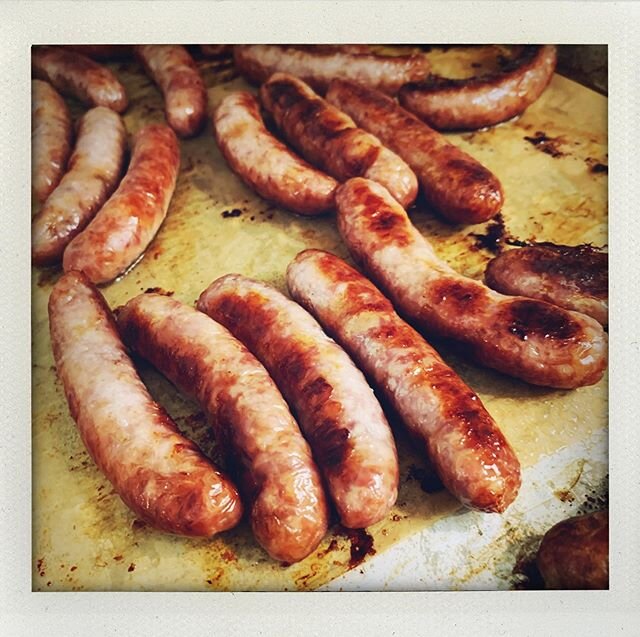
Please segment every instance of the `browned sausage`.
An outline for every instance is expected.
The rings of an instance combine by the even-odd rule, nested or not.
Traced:
[[[32,103],[31,107],[32,121],[31,127],[32,153],[32,194],[36,201],[43,202],[57,186],[63,175],[71,152],[72,132],[72,121],[67,107],[63,99],[51,85],[40,80],[32,80]]]
[[[180,152],[177,138],[169,127],[162,125],[149,125],[139,130],[134,139],[132,155],[128,171],[115,192],[87,227],[68,244],[63,256],[64,271],[83,270],[93,283],[107,283],[130,267],[142,254],[157,232],[165,218],[175,186],[180,162]]]
[[[143,294],[129,301],[118,313],[118,323],[125,342],[148,360],[182,390],[199,401],[215,429],[217,437],[231,455],[250,514],[251,525],[257,540],[274,559],[290,562],[301,560],[317,547],[327,529],[327,506],[319,475],[310,450],[279,391],[264,368],[247,349],[223,327],[204,314],[171,298],[157,294]]]
[[[111,60],[120,60],[126,58],[131,57],[133,48],[131,45],[118,45],[96,44],[87,44],[83,45],[60,45],[64,48],[79,53],[96,60],[106,61]]]
[[[134,47],[136,55],[142,63],[147,73],[160,88],[164,96],[166,117],[169,124],[180,137],[190,137],[198,133],[202,128],[206,120],[207,94],[201,75],[195,63],[185,48],[179,45],[140,45]]]
[[[292,408],[322,472],[343,525],[350,528],[366,527],[383,519],[396,501],[398,482],[398,461],[391,431],[380,406],[362,374],[342,349],[324,333],[316,321],[297,304],[266,284],[238,275],[227,275],[213,282],[200,296],[197,307],[227,328],[252,351],[265,366]]]
[[[192,536],[209,536],[236,526],[242,515],[242,505],[234,485],[208,461],[193,442],[182,436],[168,415],[151,397],[138,375],[121,342],[111,313],[103,297],[80,272],[68,272],[56,282],[49,299],[49,316],[52,346],[58,376],[62,382],[70,410],[88,452],[128,507],[140,518],[152,526],[167,532]]]
[[[123,86],[108,68],[79,53],[66,50],[60,47],[34,47],[32,53],[32,72],[35,77],[49,82],[63,94],[71,96],[90,106],[104,106],[121,113],[126,110],[128,103],[126,92]]]
[[[407,214],[382,186],[369,180],[352,179],[337,190],[338,229],[352,255],[392,301],[399,313],[428,333],[452,339],[464,345],[466,351],[482,364],[537,385],[561,388],[571,388],[596,383],[602,376],[607,356],[607,337],[599,323],[590,317],[540,301],[501,295],[479,282],[459,274],[438,258],[428,242],[411,223]]]
[[[344,181],[352,177],[362,176],[381,183],[404,207],[408,207],[416,198],[418,186],[416,176],[401,158],[381,144],[376,137],[356,127],[352,119],[322,99],[306,84],[293,76],[277,72],[261,87],[260,94],[263,105],[270,112],[289,143],[309,161],[324,170],[339,181]]]
[[[337,257],[319,250],[306,250],[298,255],[287,269],[287,282],[292,296],[314,314],[327,331],[344,347],[396,410],[421,449],[428,455],[443,483],[454,496],[467,506],[488,512],[502,512],[514,500],[520,485],[520,468],[518,459],[478,397],[442,360],[435,350],[414,330],[398,317],[389,301],[365,278]]]
[[[491,172],[469,155],[450,143],[439,133],[398,105],[396,101],[386,95],[351,82],[336,80],[330,84],[326,99],[353,118],[357,125],[372,133],[407,162],[416,174],[425,198],[434,209],[451,222],[473,224],[487,220],[499,212],[503,203],[503,194],[501,184]]]
[[[397,94],[401,105],[436,129],[444,130],[476,129],[493,125],[519,115],[538,99],[551,80],[557,61],[556,46],[526,46],[520,56],[500,72],[484,76],[461,80],[453,80],[431,75],[426,81],[404,85]]]
[[[571,518],[555,525],[544,536],[537,555],[537,566],[548,589],[609,589],[609,527],[608,510],[590,514]]]
[[[587,245],[583,245],[574,247],[547,243],[542,243],[505,252],[488,263],[485,273],[485,282],[492,288],[504,294],[525,296],[546,301],[567,309],[577,311],[591,316],[603,325],[608,325],[608,254]]]
[[[236,45],[234,49],[235,66],[248,81],[260,85],[276,72],[289,73],[298,77],[320,93],[324,93],[333,78],[349,79],[391,94],[396,92],[404,83],[424,79],[429,72],[430,64],[424,55],[383,56],[370,53],[364,54],[334,50],[314,50],[292,46],[270,45]]]
[[[215,111],[213,119],[216,141],[227,162],[235,173],[239,175],[245,183],[263,197],[286,209],[308,216],[321,214],[333,209],[335,204],[335,193],[338,183],[331,177],[315,169],[293,153],[267,130],[262,119],[258,102],[254,96],[247,92],[234,92],[224,98]]]

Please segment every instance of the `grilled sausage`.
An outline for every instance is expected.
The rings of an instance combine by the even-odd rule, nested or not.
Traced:
[[[213,282],[200,296],[197,307],[230,330],[265,366],[292,408],[324,476],[342,524],[349,528],[363,528],[384,518],[397,499],[398,463],[393,437],[381,408],[363,376],[343,350],[324,333],[316,321],[297,304],[266,284],[238,275],[227,275]]]
[[[305,83],[291,75],[276,73],[261,87],[260,94],[263,105],[270,112],[289,143],[301,153],[308,161],[324,170],[339,181],[345,181],[351,177],[362,176],[381,183],[406,208],[416,199],[418,186],[416,176],[401,158],[381,144],[377,138],[356,127],[352,119],[322,99]]]
[[[507,297],[491,290],[481,283],[457,273],[436,256],[430,244],[411,223],[407,214],[382,186],[369,180],[353,179],[339,188],[336,196],[339,230],[352,255],[392,301],[399,313],[428,333],[451,339],[463,344],[466,351],[482,364],[537,385],[560,388],[571,388],[596,383],[601,377],[606,364],[607,344],[606,334],[595,320],[585,315],[565,310],[544,302],[520,297]]]
[[[386,146],[403,158],[416,174],[426,200],[444,218],[455,223],[475,224],[488,220],[500,211],[503,203],[503,194],[501,184],[495,176],[472,157],[447,141],[443,136],[401,107],[391,98],[377,91],[344,80],[333,80],[325,98],[353,118],[357,125],[372,133]]]
[[[126,353],[105,300],[82,273],[70,272],[61,277],[55,285],[49,298],[49,316],[52,348],[58,375],[63,385],[70,411],[89,454],[126,504],[137,516],[155,528],[175,534],[207,537],[236,526],[242,515],[242,505],[234,485],[208,461],[193,442],[182,436],[168,415],[150,396]]]
[[[437,130],[479,129],[505,121],[519,115],[538,99],[551,80],[557,61],[556,46],[526,46],[520,56],[500,72],[481,77],[459,80],[453,80],[431,75],[425,82],[409,83],[400,88],[398,96],[401,105]]]
[[[239,477],[240,487],[247,502],[253,531],[257,540],[272,558],[289,562],[301,560],[317,547],[327,529],[327,507],[319,475],[309,448],[280,393],[264,368],[245,347],[224,328],[204,314],[171,298],[157,294],[143,294],[129,301],[118,313],[118,323],[125,342],[149,361],[182,390],[198,400],[214,427],[216,434],[233,458]]]
[[[338,184],[334,179],[310,166],[269,133],[262,120],[257,99],[247,92],[234,92],[224,98],[214,113],[213,123],[217,143],[228,164],[242,179],[245,183],[263,197],[286,209],[308,216],[321,214],[333,209],[335,204],[335,190]]]
[[[63,256],[63,270],[83,270],[93,283],[106,283],[122,273],[140,257],[159,229],[166,215],[175,186],[180,162],[179,146],[175,135],[169,127],[161,125],[148,125],[139,131],[134,138],[132,156],[128,170],[116,191],[82,233],[75,237],[67,247]]]
[[[66,247],[76,235],[84,229],[115,189],[122,173],[126,143],[126,133],[123,121],[117,113],[105,107],[97,107],[86,112],[79,122],[76,144],[68,164],[68,170],[32,222],[32,260],[35,265],[50,265],[60,261]]]
[[[454,496],[467,506],[487,512],[502,512],[514,500],[520,485],[520,468],[518,459],[478,397],[442,360],[435,350],[412,328],[398,317],[389,301],[365,278],[337,257],[319,250],[306,250],[297,256],[287,269],[287,281],[292,297],[314,314],[323,326],[348,352],[395,409],[419,446],[431,460],[443,483]]]

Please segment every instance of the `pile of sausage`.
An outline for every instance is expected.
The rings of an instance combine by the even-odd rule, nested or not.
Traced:
[[[313,249],[299,253],[286,270],[290,299],[268,285],[234,273],[219,278],[202,293],[194,309],[160,293],[143,293],[112,313],[94,284],[111,281],[139,259],[166,216],[179,168],[179,147],[173,130],[185,138],[202,130],[207,95],[196,67],[184,47],[138,46],[135,53],[164,94],[168,126],[147,126],[136,134],[127,174],[121,179],[126,131],[117,112],[127,107],[123,89],[107,69],[75,52],[47,47],[33,54],[35,75],[93,106],[81,119],[70,160],[71,123],[63,101],[48,83],[34,80],[34,195],[45,202],[33,223],[33,257],[35,264],[62,263],[65,273],[54,286],[49,303],[52,348],[69,406],[88,451],[130,508],[153,526],[174,533],[207,537],[235,526],[246,511],[256,539],[272,558],[291,563],[310,555],[326,533],[331,504],[345,527],[362,528],[383,520],[398,497],[398,464],[393,434],[372,388],[389,404],[450,493],[469,508],[502,513],[516,497],[521,483],[519,460],[479,398],[424,339],[434,335],[459,343],[476,362],[536,385],[569,389],[598,382],[607,363],[606,300],[593,301],[593,286],[567,292],[577,268],[565,267],[559,284],[508,286],[509,281],[539,259],[511,256],[511,262],[491,264],[486,281],[505,295],[456,272],[440,259],[405,213],[420,191],[434,210],[452,223],[480,223],[499,213],[505,195],[497,177],[435,130],[483,127],[518,115],[542,93],[555,69],[555,46],[525,47],[520,59],[499,74],[455,83],[431,76],[424,55],[383,57],[359,45],[322,47],[247,45],[233,47],[236,67],[251,82],[260,84],[259,99],[244,90],[226,95],[212,114],[216,142],[231,168],[261,196],[299,214],[311,216],[335,210],[338,229],[353,258],[369,279],[333,254]],[[203,407],[226,454],[229,476],[211,464],[149,395],[127,354],[129,350],[143,357]],[[273,122],[265,124],[261,108]]]

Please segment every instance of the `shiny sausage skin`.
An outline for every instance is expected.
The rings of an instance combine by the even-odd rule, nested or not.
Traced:
[[[63,256],[63,267],[65,271],[74,270],[84,271],[91,281],[98,284],[109,282],[128,268],[139,258],[156,234],[165,218],[175,186],[180,162],[180,152],[177,138],[169,127],[161,125],[149,125],[138,131],[134,139],[132,155],[128,170],[117,189],[83,232],[76,236],[67,247]]]
[[[460,80],[451,80],[432,75],[423,82],[406,84],[399,90],[398,99],[402,106],[438,130],[472,130],[494,125],[519,115],[538,99],[551,80],[555,69],[557,59],[556,46],[526,46],[521,54],[506,70],[486,76]]]
[[[485,280],[488,286],[497,291],[509,295],[519,295],[542,300],[570,310],[589,315],[606,327],[608,320],[608,254],[586,245],[572,247],[547,243],[542,243],[507,251],[490,261],[485,272]]]
[[[71,118],[67,107],[63,99],[51,85],[40,80],[32,80],[32,103],[31,107],[32,121],[31,129],[32,153],[32,193],[35,200],[41,203],[45,201],[58,184],[63,176],[71,150],[73,132]]]
[[[32,221],[32,262],[37,265],[49,265],[57,263],[62,259],[64,250],[74,237],[84,229],[115,189],[122,173],[126,144],[126,133],[123,121],[117,113],[105,107],[97,107],[86,112],[79,122],[76,144],[68,164],[66,173]]]
[[[482,364],[533,384],[558,388],[572,388],[596,383],[602,376],[607,356],[607,338],[601,326],[591,317],[562,309],[542,301],[500,295],[479,282],[459,274],[438,258],[428,242],[411,223],[407,214],[378,183],[354,178],[339,188],[336,195],[338,228],[353,257],[389,297],[400,314],[428,333],[451,339],[463,344],[466,352]]]
[[[35,77],[50,82],[60,93],[73,97],[90,106],[104,106],[120,113],[126,110],[128,103],[127,95],[123,86],[108,68],[81,54],[58,47],[34,47],[32,51],[32,73]]]
[[[297,304],[266,284],[234,274],[218,278],[200,296],[197,307],[230,330],[265,366],[294,412],[326,481],[342,524],[349,528],[363,528],[382,520],[396,501],[398,484],[398,463],[395,445],[388,423],[378,402],[362,374],[341,347],[326,335],[313,317]]]
[[[264,198],[286,209],[303,215],[314,216],[333,210],[335,205],[335,193],[338,183],[331,177],[317,170],[293,153],[267,130],[261,117],[259,104],[256,98],[248,92],[234,92],[225,97],[215,111],[213,118],[215,137],[220,150],[233,171],[251,188]]]
[[[118,313],[118,325],[125,342],[150,362],[179,388],[199,402],[215,429],[217,438],[231,456],[239,477],[239,483],[249,510],[252,529],[257,540],[272,558],[289,562],[299,561],[315,549],[326,532],[328,512],[320,477],[309,448],[280,393],[265,369],[246,348],[223,327],[201,312],[170,298],[157,294],[142,294],[128,302]]]
[[[183,436],[163,408],[153,401],[127,354],[105,300],[82,273],[68,272],[57,281],[49,298],[49,316],[52,346],[58,376],[62,382],[70,411],[89,454],[126,504],[137,516],[155,528],[175,534],[207,537],[234,527],[242,517],[242,506],[237,491],[231,482],[211,464],[194,443]]]
[[[515,498],[521,482],[519,462],[505,438],[477,396],[440,357],[428,343],[396,314],[390,302],[365,278],[337,257],[319,250],[307,250],[300,253],[288,267],[287,282],[291,295],[317,318],[323,326],[347,351],[399,414],[420,449],[425,451],[447,489],[464,504],[472,508],[489,512],[503,512]]]
[[[609,526],[608,511],[606,510],[564,520],[551,528],[544,536],[537,555],[537,566],[548,589],[596,589],[601,590],[609,588]]]
[[[300,152],[308,161],[324,170],[339,181],[345,181],[351,177],[362,176],[381,183],[404,207],[408,207],[416,198],[418,187],[416,176],[401,158],[385,147],[372,135],[356,127],[352,119],[321,98],[305,83],[293,76],[276,72],[260,89],[261,100],[290,144]]]
[[[428,75],[430,64],[424,55],[384,56],[373,54],[364,54],[333,50],[313,50],[292,46],[270,45],[235,45],[234,50],[234,59],[237,70],[250,82],[257,85],[264,83],[274,72],[290,73],[308,84],[315,90],[323,94],[334,77],[348,79],[390,94],[395,93],[403,84],[423,79]]]
[[[195,63],[185,48],[179,45],[140,45],[134,47],[136,55],[143,65],[147,73],[160,88],[164,96],[166,117],[169,124],[179,136],[185,138],[193,136],[201,130],[206,120],[207,94],[201,75]]]
[[[336,80],[330,84],[326,99],[353,118],[356,124],[379,138],[382,143],[403,158],[416,174],[426,200],[444,218],[455,223],[475,224],[488,220],[500,211],[503,203],[502,185],[494,175],[472,157],[447,141],[445,137],[398,105],[396,101],[386,95],[351,82]]]

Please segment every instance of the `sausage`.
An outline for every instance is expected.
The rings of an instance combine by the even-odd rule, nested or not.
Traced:
[[[206,57],[222,57],[227,55],[232,52],[232,45],[220,44],[200,44],[199,49],[201,54]]]
[[[71,151],[72,137],[72,122],[67,106],[62,98],[51,85],[40,80],[32,80],[32,104],[31,108],[32,120],[32,193],[35,200],[41,203],[45,201],[58,184],[63,176]]]
[[[422,82],[405,84],[398,92],[398,98],[401,105],[436,129],[445,130],[479,129],[505,121],[519,115],[538,99],[551,80],[557,61],[556,46],[526,46],[518,57],[502,71],[485,76],[459,80],[452,80],[433,75]]]
[[[167,121],[177,134],[182,137],[191,137],[201,130],[206,120],[207,94],[202,78],[194,61],[185,48],[179,45],[140,45],[134,47],[136,55],[143,65],[147,73],[160,88],[164,96]]]
[[[126,133],[124,123],[119,115],[106,107],[96,107],[86,112],[79,121],[76,144],[68,164],[68,170],[32,222],[32,262],[37,265],[49,265],[57,263],[62,259],[65,248],[77,234],[83,230],[115,189],[122,174],[126,143]]]
[[[500,211],[503,203],[502,185],[494,175],[472,157],[447,141],[443,136],[401,107],[391,98],[381,93],[354,83],[336,79],[331,84],[326,96],[327,100],[346,113],[360,126],[380,139],[382,143],[403,158],[416,174],[426,200],[444,218],[455,223],[475,224],[488,220]]]
[[[118,324],[125,342],[151,363],[180,389],[198,401],[215,428],[216,436],[231,456],[239,477],[239,485],[248,505],[251,524],[256,539],[272,558],[290,563],[301,560],[316,548],[327,530],[327,506],[319,475],[310,450],[279,391],[264,368],[245,347],[224,328],[204,314],[175,300],[159,294],[142,294],[128,302],[118,313]]]
[[[300,214],[312,216],[321,214],[333,209],[335,205],[335,193],[338,183],[331,177],[315,169],[293,153],[267,130],[261,117],[258,101],[249,92],[235,92],[226,96],[215,110],[213,121],[216,140],[223,155],[233,171],[241,177],[244,182],[261,196],[277,205]]]
[[[83,270],[92,282],[99,284],[109,282],[136,262],[156,234],[164,219],[174,190],[180,163],[180,151],[176,136],[169,127],[162,125],[149,125],[139,130],[134,139],[132,155],[128,170],[116,191],[100,210],[85,230],[73,239],[64,252],[63,259],[63,270]]]
[[[65,49],[80,53],[95,60],[107,61],[110,60],[121,60],[131,57],[133,47],[130,45],[118,45],[96,44],[86,44],[84,45],[60,45]]]
[[[464,346],[464,350],[482,364],[533,384],[566,389],[596,383],[602,376],[607,356],[607,338],[600,324],[590,317],[543,302],[522,297],[508,297],[495,292],[479,282],[459,274],[438,258],[428,242],[411,223],[407,214],[379,183],[354,178],[339,188],[336,195],[338,229],[351,254],[392,301],[398,312],[427,333],[454,340]]]
[[[322,99],[305,83],[291,75],[276,73],[259,89],[263,105],[270,112],[289,143],[309,161],[340,181],[345,181],[352,177],[361,176],[372,179],[382,184],[404,207],[408,207],[416,198],[418,187],[416,176],[401,158],[381,144],[377,138],[356,127],[352,119]]]
[[[218,278],[200,296],[197,307],[231,331],[263,363],[292,409],[325,479],[342,524],[349,528],[363,528],[382,520],[396,501],[398,484],[398,464],[396,450],[391,431],[380,406],[366,380],[341,347],[326,335],[316,321],[297,304],[266,284],[234,274]]]
[[[125,89],[115,76],[108,68],[81,54],[58,47],[34,47],[32,53],[32,74],[37,78],[47,81],[63,94],[73,97],[90,106],[104,106],[120,113],[126,110],[128,101]]]
[[[521,482],[519,462],[515,454],[478,397],[440,357],[428,343],[396,314],[390,302],[365,278],[334,255],[318,250],[307,250],[300,253],[287,268],[287,283],[292,297],[313,313],[328,333],[336,338],[397,412],[416,442],[417,447],[427,454],[446,488],[464,504],[472,508],[489,512],[503,512],[515,498]]]
[[[292,46],[270,45],[235,45],[234,50],[234,60],[237,70],[250,82],[257,85],[264,83],[274,72],[284,72],[296,76],[322,94],[326,91],[330,81],[334,78],[349,79],[390,94],[395,93],[403,84],[424,79],[429,72],[430,64],[424,55],[385,56],[332,50],[311,50]]]
[[[138,517],[157,529],[181,535],[207,537],[234,527],[242,517],[242,505],[234,485],[210,463],[193,442],[183,436],[163,408],[153,401],[127,354],[118,334],[112,315],[103,297],[81,272],[69,272],[61,277],[54,286],[49,299],[49,316],[52,347],[58,376],[62,382],[70,411],[89,454],[125,503]]]
[[[537,566],[548,589],[609,589],[609,526],[608,511],[605,510],[564,520],[551,528],[544,536],[537,554]]]
[[[499,292],[509,295],[520,295],[541,300],[591,316],[605,327],[608,321],[608,254],[589,245],[569,246],[541,243],[505,252],[489,262],[485,272],[485,280],[488,286]]]

